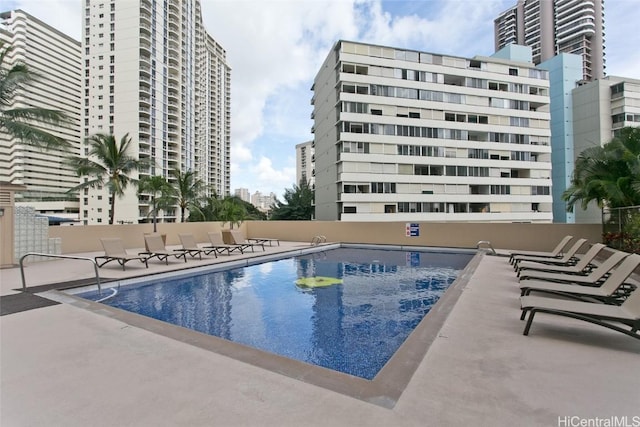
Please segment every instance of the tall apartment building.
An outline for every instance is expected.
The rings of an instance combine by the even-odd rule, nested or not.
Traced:
[[[338,41],[330,52],[316,76],[313,84],[315,168],[315,216],[319,220],[372,221],[413,221],[552,222],[550,127],[549,123],[549,83],[546,71],[536,69],[530,61],[530,48],[510,45],[494,57],[463,58],[345,41]],[[518,55],[507,55],[511,49]]]
[[[570,53],[580,55],[583,61],[583,80],[598,79],[604,77],[605,62],[604,57],[604,0],[518,0],[516,5],[501,13],[494,21],[495,47],[498,50],[511,43],[532,47],[533,63],[538,64],[547,60],[559,53]]]
[[[313,140],[295,145],[296,153],[296,186],[304,179],[312,189],[315,183],[314,172],[314,155]]]
[[[36,125],[69,142],[71,147],[68,152],[54,149],[44,150],[30,146],[4,132],[0,132],[0,181],[27,186],[27,190],[16,194],[16,204],[27,204],[34,207],[38,212],[55,214],[61,216],[78,217],[78,198],[66,192],[79,183],[74,171],[62,163],[65,156],[79,154],[80,147],[81,85],[81,57],[80,42],[65,35],[31,15],[21,10],[5,11],[0,14],[0,41],[13,48],[4,60],[6,66],[22,63],[37,77],[19,90],[12,99],[13,104],[7,108],[36,107],[64,111],[69,118],[69,123],[60,126]]]
[[[602,145],[610,141],[622,127],[631,126],[640,128],[640,80],[614,76],[607,76],[606,78],[584,84],[574,89],[572,93],[574,106],[573,115],[573,128],[575,137],[574,150],[576,157],[585,149],[597,145]],[[601,211],[594,203],[586,210],[582,210],[578,205],[575,210],[575,223],[601,223]]]
[[[83,100],[83,137],[99,133],[113,134],[118,140],[127,133],[134,142],[131,154],[137,158],[153,160],[154,166],[139,172],[134,178],[156,175],[163,176],[171,183],[170,169],[194,170],[210,191],[220,195],[230,194],[230,68],[227,63],[225,50],[209,36],[204,27],[199,0],[141,0],[135,1],[83,0],[83,35],[82,44],[84,65]],[[150,213],[149,196],[137,196],[135,187],[127,188],[126,196],[116,201],[115,222],[125,223],[145,221]],[[81,217],[86,224],[107,223],[109,213],[109,196],[106,189],[86,189],[81,196]],[[163,221],[176,221],[176,211],[163,212]]]

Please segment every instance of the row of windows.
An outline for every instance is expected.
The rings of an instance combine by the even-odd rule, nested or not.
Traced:
[[[397,147],[397,155],[429,157],[440,157],[457,158],[460,150],[452,147],[434,146],[426,146],[399,144]],[[509,155],[492,154],[488,149],[483,149],[471,148],[466,150],[468,158],[479,159],[504,160],[537,161],[537,155],[529,152],[515,151],[509,152]],[[370,149],[369,143],[363,142],[342,142],[340,150],[343,153],[353,153],[370,154]]]
[[[459,113],[444,112],[444,121],[483,124],[489,124],[488,116],[483,115]],[[382,110],[372,108],[369,111],[369,104],[358,102],[341,102],[341,112],[364,114],[382,115]],[[513,116],[509,118],[509,125],[519,127],[530,127],[529,118]],[[417,118],[421,118],[421,114],[419,109],[415,109],[410,112],[408,108],[403,111],[396,113],[396,117]],[[614,122],[615,124],[615,115]]]
[[[640,122],[640,114],[629,114],[621,113],[612,116],[612,121],[615,125],[615,123],[620,123],[625,121],[630,122]]]
[[[489,167],[478,167],[456,166],[430,165],[414,165],[414,174],[417,175],[442,176],[461,176],[484,177],[489,177]]]
[[[401,125],[352,122],[343,121],[338,124],[338,131],[346,133],[372,134],[376,135],[403,136],[424,138],[490,142],[509,143],[513,144],[538,145],[538,141],[532,141],[530,135],[495,132],[472,132],[465,130]]]
[[[368,194],[373,193],[380,194],[385,193],[396,194],[396,183],[390,182],[373,182],[371,183],[347,183],[343,184],[342,192],[347,194],[360,193]],[[453,189],[453,193],[458,194],[485,195],[511,195],[511,185],[455,185]],[[530,189],[530,195],[550,195],[550,187],[546,186],[532,186]],[[433,190],[424,190],[421,194],[434,194]]]
[[[348,73],[393,78],[411,81],[453,85],[466,87],[522,93],[539,94],[546,94],[546,89],[537,87],[531,87],[526,84],[491,81],[487,79],[466,77],[408,69],[350,64],[348,63],[342,63],[342,71]],[[518,69],[510,69],[510,75],[518,75]]]
[[[487,63],[476,59],[462,60],[458,58],[444,57],[440,55],[423,52],[409,51],[384,47],[368,45],[362,45],[344,42],[342,44],[342,52],[358,54],[374,57],[378,57],[418,63],[442,65],[453,60],[457,63],[459,68],[467,68],[479,70],[487,70]],[[530,78],[543,79],[547,79],[548,75],[547,71],[533,68],[528,68],[528,74]],[[507,72],[511,75],[518,75],[518,69],[514,68],[509,68]]]
[[[359,94],[410,99],[458,104],[464,104],[466,101],[465,95],[438,91],[425,90],[381,85],[357,85],[346,83],[342,84],[341,91],[347,93],[355,93]],[[495,108],[514,109],[518,110],[529,111],[531,107],[529,101],[523,101],[508,99],[490,97],[488,100],[488,106]]]
[[[432,202],[399,202],[395,204],[386,204],[384,207],[384,213],[462,213],[487,213],[491,212],[489,203],[454,203]],[[353,214],[357,213],[357,206],[343,206],[343,213],[349,213]],[[531,203],[531,212],[538,212],[539,208],[539,203]]]

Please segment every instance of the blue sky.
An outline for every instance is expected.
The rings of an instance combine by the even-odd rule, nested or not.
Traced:
[[[295,145],[312,139],[311,126],[310,88],[317,71],[335,41],[344,39],[467,57],[493,54],[493,20],[497,14],[515,4],[516,0],[278,0],[201,0],[204,21],[209,34],[225,48],[232,71],[232,126],[231,189],[242,187],[265,193],[274,192],[279,196],[295,184]],[[605,44],[607,74],[640,79],[640,34],[637,30],[640,14],[637,0],[608,0],[605,6]],[[75,38],[80,38],[81,0],[24,0],[3,2],[2,9],[20,8]]]

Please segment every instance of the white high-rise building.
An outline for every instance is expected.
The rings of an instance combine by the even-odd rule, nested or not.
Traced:
[[[277,199],[275,193],[272,192],[268,195],[262,193],[257,190],[251,197],[251,204],[253,205],[261,211],[266,212],[270,211],[272,207],[275,203]]]
[[[0,181],[27,186],[27,190],[16,194],[16,204],[29,204],[39,212],[78,218],[78,198],[66,192],[80,183],[73,169],[64,165],[63,161],[66,156],[79,154],[80,146],[81,86],[81,57],[80,42],[65,35],[21,9],[0,13],[0,41],[11,48],[4,62],[9,67],[22,62],[36,78],[21,87],[12,98],[13,104],[6,107],[13,109],[33,107],[63,111],[68,117],[68,123],[57,126],[35,124],[70,143],[69,151],[53,149],[44,150],[28,145],[4,132],[0,131]]]
[[[503,12],[494,20],[495,48],[498,50],[511,43],[532,47],[533,63],[538,64],[547,60],[559,53],[569,53],[581,55],[583,59],[583,80],[592,80],[604,77],[605,62],[604,57],[604,0],[518,0],[516,5]]]
[[[84,56],[83,137],[99,133],[113,134],[119,141],[126,133],[134,140],[131,155],[137,158],[153,160],[154,166],[134,175],[136,179],[152,175],[164,176],[171,183],[170,169],[194,170],[210,192],[220,195],[229,195],[230,159],[230,68],[226,61],[226,51],[209,36],[203,25],[200,2],[196,0],[139,0],[135,1],[83,0],[83,32],[82,47]],[[149,196],[137,196],[135,187],[129,187],[125,196],[116,201],[115,222],[132,223],[147,220],[149,213]],[[104,189],[86,189],[81,196],[81,217],[86,224],[105,223],[109,220],[109,193]],[[168,210],[160,220],[175,222],[177,211]]]
[[[492,57],[464,58],[339,40],[335,45],[319,70],[313,84],[315,168],[315,218],[320,220],[371,221],[413,221],[552,222],[549,84],[547,72],[534,68],[529,47],[509,46]]]
[[[314,154],[313,141],[309,141],[295,145],[296,151],[296,185],[299,185],[302,180],[306,181],[311,189],[315,183],[314,172]]]
[[[579,86],[572,91],[573,107],[574,155],[578,156],[586,149],[595,145],[602,145],[610,141],[622,127],[640,127],[640,80],[615,76],[608,76],[602,79]],[[602,219],[602,211],[592,202],[587,210],[582,210],[578,204],[574,209],[576,223],[600,223]]]
[[[234,195],[242,200],[246,202],[251,203],[251,199],[249,189],[245,188],[238,188],[234,190]]]

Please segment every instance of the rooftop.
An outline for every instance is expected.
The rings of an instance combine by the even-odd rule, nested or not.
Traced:
[[[539,314],[529,336],[523,336],[516,277],[506,258],[479,253],[474,260],[475,268],[466,269],[459,288],[459,296],[428,349],[393,406],[376,404],[316,385],[301,372],[297,378],[269,370],[245,359],[226,356],[187,339],[174,339],[168,328],[147,328],[119,318],[110,311],[56,296],[62,303],[1,316],[0,320],[1,425],[97,426],[132,425],[208,426],[212,425],[317,426],[514,425],[558,425],[570,417],[607,419],[626,416],[629,423],[639,419],[640,383],[640,341],[586,322]],[[28,264],[24,273],[32,293],[42,285],[86,279],[94,273],[89,263],[76,260],[58,260]],[[124,273],[115,262],[100,269],[100,276],[118,279],[184,268],[185,263],[175,261],[168,266],[152,260],[147,271],[141,263],[129,262]],[[0,296],[16,295],[21,285],[19,268],[0,269]],[[281,246],[266,247],[269,254],[307,247],[308,243],[282,242]],[[191,267],[226,260],[224,255],[215,260],[188,260]],[[73,255],[93,257],[96,252]]]

